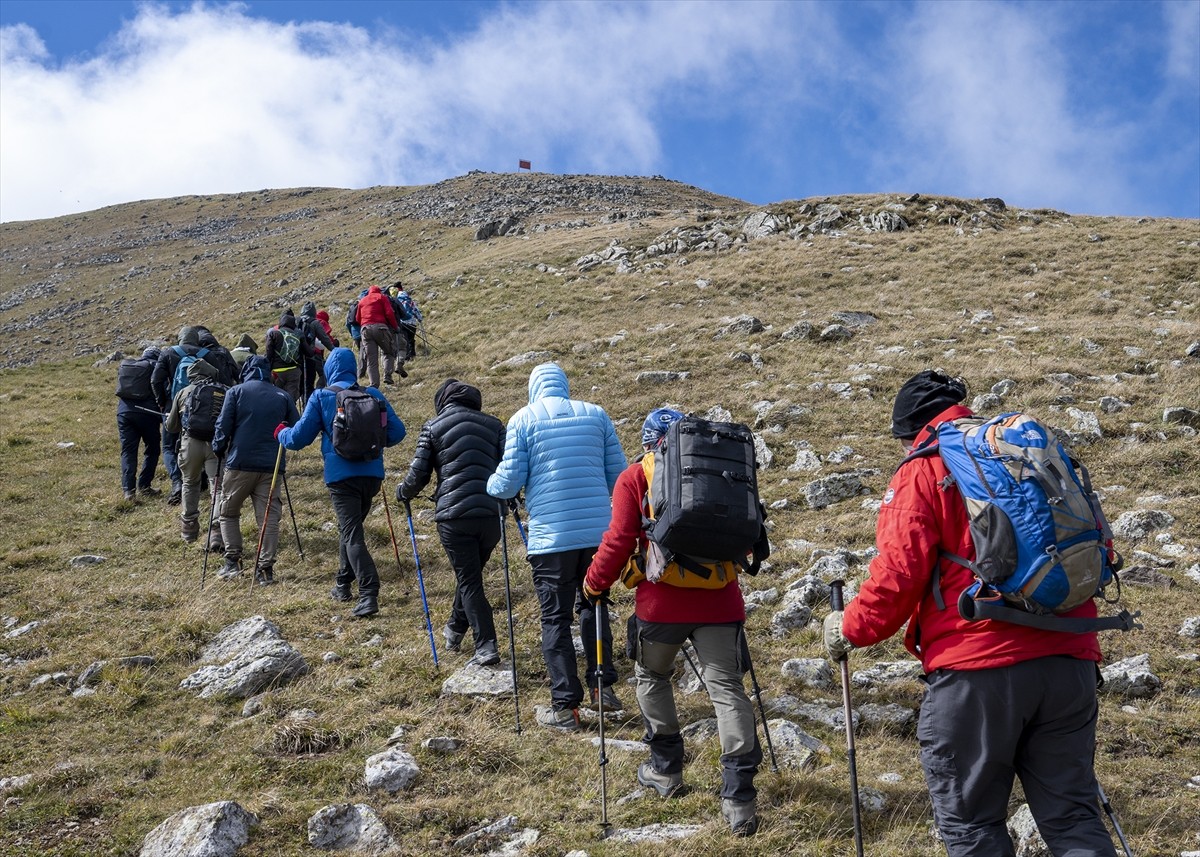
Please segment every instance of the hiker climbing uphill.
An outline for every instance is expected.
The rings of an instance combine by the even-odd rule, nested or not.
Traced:
[[[299,401],[304,391],[303,366],[312,353],[311,349],[298,328],[292,309],[287,309],[281,315],[278,325],[268,329],[266,335],[265,356],[271,368],[274,383],[290,395],[294,401]]]

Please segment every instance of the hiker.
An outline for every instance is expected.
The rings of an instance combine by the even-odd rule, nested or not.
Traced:
[[[195,326],[186,326],[180,329],[177,345],[162,349],[151,378],[152,387],[158,411],[165,413],[170,409],[175,398],[181,389],[187,385],[187,365],[197,358],[206,356],[208,351],[199,344],[199,328]],[[177,432],[170,431],[164,422],[162,430],[162,458],[172,485],[167,501],[168,505],[179,505],[182,497],[182,478],[179,465],[179,436]]]
[[[630,649],[635,652],[636,695],[645,725],[651,760],[640,764],[636,780],[666,798],[680,793],[683,787],[684,744],[672,686],[675,659],[689,638],[702,665],[704,685],[714,705],[721,748],[722,784],[720,789],[722,814],[736,836],[752,835],[758,828],[754,777],[763,757],[758,740],[753,709],[743,684],[749,656],[744,654],[742,628],[747,613],[736,574],[730,572],[722,588],[691,588],[643,579],[635,587],[635,620],[631,621]],[[662,407],[649,413],[642,427],[642,454],[618,478],[613,493],[612,520],[585,576],[584,593],[592,600],[603,598],[630,562],[645,569],[648,540],[646,532],[649,488],[643,459],[652,458],[671,425],[685,416],[677,411]],[[727,571],[735,564],[725,563]]]
[[[231,353],[240,372],[249,358],[258,354],[258,346],[254,339],[248,334],[244,333]]]
[[[214,482],[218,473],[218,460],[211,447],[212,434],[205,438],[190,430],[193,402],[191,395],[194,389],[201,385],[218,386],[218,370],[201,357],[188,364],[186,372],[189,384],[176,394],[163,425],[180,439],[179,462],[181,477],[181,538],[188,543],[195,542],[199,536],[199,501],[202,474],[206,474],[212,490],[216,493]]]
[[[906,460],[889,482],[878,516],[875,557],[857,596],[825,619],[824,642],[832,660],[842,661],[851,649],[883,642],[908,621],[904,644],[922,663],[928,688],[921,706],[917,736],[937,827],[949,857],[1012,857],[1015,849],[1005,826],[1014,773],[1019,778],[1040,833],[1054,854],[1115,855],[1101,813],[1093,767],[1097,711],[1096,684],[1101,654],[1096,632],[1069,633],[998,621],[967,622],[956,607],[960,594],[975,581],[972,572],[946,555],[976,559],[965,505],[937,454]],[[891,431],[906,453],[936,441],[936,428],[941,422],[973,416],[964,405],[965,383],[928,369],[905,382],[895,399]],[[1096,606],[1090,599],[1062,616],[1096,618]]]
[[[551,679],[551,708],[538,707],[538,724],[569,731],[579,728],[578,708],[585,697],[579,677],[572,632],[573,613],[578,613],[583,640],[596,640],[596,610],[583,596],[582,584],[585,573],[609,523],[611,490],[627,463],[611,420],[601,406],[570,398],[566,374],[557,363],[543,363],[532,369],[528,384],[529,404],[511,417],[507,425],[503,458],[487,484],[488,494],[501,499],[514,498],[524,489],[528,519],[528,557],[541,610],[542,652]],[[611,629],[606,621],[602,627],[604,673],[601,691],[596,689],[596,653],[594,645],[584,645],[592,706],[602,692],[604,710],[616,712],[624,708],[611,688],[618,678],[611,654]]]
[[[302,367],[306,359],[311,356],[311,350],[298,329],[293,311],[289,308],[281,314],[278,325],[268,329],[266,335],[265,356],[271,366],[273,382],[291,396],[294,401],[299,401],[303,392],[303,372]]]
[[[362,351],[361,326],[357,320],[357,305],[368,293],[369,289],[362,289],[356,298],[351,301],[347,308],[346,319],[346,328],[350,335],[360,359],[360,373],[365,372],[365,365],[361,361]],[[365,377],[364,373],[360,374],[360,378]]]
[[[288,428],[282,421],[275,430],[275,439],[287,449],[298,450],[310,445],[321,433],[321,449],[324,462],[324,476],[338,524],[339,546],[339,566],[332,595],[335,600],[345,602],[352,600],[352,585],[357,579],[359,599],[352,611],[352,617],[365,618],[378,612],[379,574],[365,542],[364,523],[373,499],[379,491],[385,476],[382,447],[398,444],[405,435],[405,427],[383,395],[375,388],[358,388],[355,356],[349,349],[338,347],[331,352],[324,366],[329,385],[313,393],[295,427]],[[350,460],[337,452],[335,442],[344,447],[343,437],[348,433],[335,426],[341,391],[367,395],[376,400],[372,422],[366,428],[378,433],[374,446],[378,448],[377,456],[364,460]]]
[[[362,348],[362,357],[365,367],[369,385],[378,388],[380,379],[379,354],[383,352],[384,360],[383,370],[385,382],[389,385],[395,383],[392,377],[396,355],[396,343],[395,338],[398,325],[391,301],[377,285],[371,285],[365,296],[360,299],[355,310],[357,324],[361,324]]]
[[[218,370],[218,381],[228,388],[239,382],[240,367],[227,349],[222,346],[208,328],[201,326],[197,326],[198,339],[201,346],[209,350],[203,359]]]
[[[135,496],[152,497],[162,494],[152,484],[160,455],[163,420],[155,399],[151,379],[161,351],[156,347],[147,347],[139,359],[123,361],[118,368],[117,394],[118,398],[117,419],[121,464],[121,484],[125,500],[134,500]],[[139,445],[144,447],[140,476],[137,469]]]
[[[245,364],[240,383],[229,391],[217,421],[211,448],[225,466],[221,482],[221,498],[218,510],[225,562],[218,575],[224,580],[241,575],[243,550],[240,512],[247,498],[251,499],[258,529],[262,534],[261,549],[255,569],[255,581],[261,585],[273,584],[282,510],[281,489],[277,483],[273,495],[271,490],[277,474],[281,480],[286,469],[286,459],[273,435],[278,423],[296,424],[300,416],[289,394],[272,384],[270,364],[264,357],[252,356]]]
[[[423,318],[415,302],[406,291],[402,282],[397,281],[388,291],[399,326],[397,333],[397,367],[401,377],[407,377],[408,373],[404,368],[404,362],[415,358],[415,332]]]
[[[423,425],[417,441],[415,455],[405,478],[395,491],[398,501],[411,501],[428,483],[434,471],[437,475],[435,519],[439,537],[456,575],[456,589],[451,614],[443,632],[448,648],[457,652],[469,627],[473,635],[474,653],[468,664],[490,666],[500,661],[493,612],[484,588],[483,570],[501,537],[497,501],[486,492],[487,480],[499,463],[504,444],[504,425],[495,417],[481,411],[482,399],[479,389],[450,377],[439,388],[434,397],[435,417]]]
[[[298,327],[311,352],[302,365],[304,397],[308,399],[314,389],[325,385],[324,370],[325,349],[331,350],[335,347],[327,326],[328,317],[326,312],[325,327],[319,320],[315,305],[312,301],[306,301],[302,307]]]

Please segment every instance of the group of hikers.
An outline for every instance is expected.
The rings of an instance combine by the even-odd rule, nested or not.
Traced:
[[[636,695],[651,756],[637,770],[637,782],[666,799],[684,792],[685,748],[672,683],[677,658],[689,641],[715,712],[721,751],[720,810],[733,835],[752,835],[760,825],[754,777],[764,758],[743,676],[752,669],[745,631],[746,608],[738,575],[756,572],[767,550],[752,456],[717,466],[715,491],[748,491],[754,507],[727,511],[748,521],[754,533],[730,555],[711,537],[726,530],[720,515],[694,520],[703,467],[688,467],[717,447],[746,447],[749,431],[659,407],[645,416],[637,456],[629,463],[605,408],[570,396],[567,375],[557,363],[542,363],[528,377],[528,403],[504,422],[484,411],[481,390],[455,378],[445,379],[434,395],[435,415],[420,428],[412,461],[394,494],[406,506],[433,480],[437,533],[456,577],[454,601],[442,632],[446,646],[457,652],[471,634],[469,663],[485,668],[501,662],[493,610],[484,587],[483,570],[503,536],[504,518],[524,501],[526,552],[540,609],[542,653],[550,684],[550,705],[537,707],[536,723],[561,733],[579,730],[581,705],[607,712],[623,710],[606,601],[618,580],[636,592],[626,648],[633,655]],[[877,525],[877,553],[856,597],[825,620],[823,640],[831,660],[843,665],[852,649],[886,640],[907,623],[904,644],[922,663],[928,688],[919,717],[920,756],[942,841],[950,857],[1011,857],[1015,850],[1005,825],[1014,776],[1018,777],[1043,838],[1056,856],[1116,855],[1101,812],[1094,772],[1099,644],[1095,629],[1076,632],[964,615],[959,596],[976,584],[977,532],[938,448],[938,427],[972,418],[963,381],[929,369],[906,381],[896,396],[890,430],[906,455],[884,494]],[[122,489],[153,497],[154,461],[138,475],[125,436],[161,430],[173,492],[182,501],[182,537],[197,539],[201,472],[213,486],[227,578],[244,573],[240,509],[250,497],[262,532],[252,571],[260,584],[272,583],[282,508],[277,478],[286,472],[286,450],[301,450],[320,438],[326,486],[337,522],[339,563],[330,595],[360,619],[379,612],[380,578],[365,539],[364,521],[385,481],[383,451],[406,437],[406,427],[380,389],[379,354],[386,384],[413,354],[393,298],[376,285],[361,293],[348,320],[362,360],[329,335],[328,317],[306,304],[298,322],[288,311],[268,334],[264,357],[243,336],[241,370],[203,326],[183,329],[178,346],[142,355],[153,364],[150,402],[121,399]],[[1091,596],[1061,614],[1065,620],[1097,617]],[[218,396],[192,395],[214,377],[229,387]],[[573,632],[577,616],[586,666],[581,679]],[[186,386],[171,390],[177,366],[187,358]],[[323,356],[308,389],[309,357]]]

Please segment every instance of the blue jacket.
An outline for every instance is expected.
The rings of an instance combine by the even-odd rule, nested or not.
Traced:
[[[286,449],[298,450],[310,445],[321,434],[321,449],[324,462],[324,479],[327,485],[353,477],[364,476],[383,478],[385,474],[383,456],[371,461],[359,462],[349,461],[336,454],[332,445],[332,429],[336,411],[336,392],[327,387],[314,390],[297,425],[280,431],[278,440]],[[332,350],[324,365],[328,385],[346,388],[357,383],[357,367],[353,352],[349,348],[339,347]],[[387,418],[386,446],[393,446],[401,441],[406,433],[405,427],[383,395],[376,388],[368,387],[367,392],[385,405]]]
[[[512,498],[524,489],[528,520],[528,554],[542,554],[598,546],[611,518],[611,492],[618,476],[626,468],[626,460],[610,418],[600,406],[569,398],[566,374],[555,362],[535,366],[529,378],[529,403],[508,421],[503,458],[487,483],[487,493],[499,498]]]
[[[217,422],[212,444],[214,454],[225,458],[226,468],[243,471],[273,472],[279,452],[279,446],[272,433],[281,421],[293,426],[299,419],[299,414],[290,395],[272,383],[270,363],[263,357],[254,355],[245,362],[241,376],[241,382],[229,390]],[[285,456],[280,458],[279,472],[285,472]]]

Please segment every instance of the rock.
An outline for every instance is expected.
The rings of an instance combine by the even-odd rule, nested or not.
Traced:
[[[1118,694],[1133,698],[1150,698],[1157,694],[1162,686],[1161,680],[1149,670],[1149,653],[1145,653],[1109,665],[1102,668],[1103,685],[1100,689],[1102,693]]]
[[[307,673],[310,669],[303,657],[283,639],[278,628],[262,616],[255,616],[225,627],[202,652],[200,659],[201,668],[180,682],[180,689],[199,689],[201,698],[223,697],[244,699]]]
[[[368,790],[381,789],[391,794],[395,794],[402,790],[409,788],[420,774],[420,770],[414,757],[396,746],[379,753],[368,757],[365,766],[365,780]]]
[[[860,216],[859,221],[863,229],[869,232],[894,232],[903,231],[908,228],[908,223],[903,216],[893,211],[876,211],[868,217]]]
[[[41,675],[30,681],[29,688],[34,689],[52,685],[62,687],[71,687],[73,680],[71,674],[64,672],[55,672]]]
[[[513,691],[512,668],[503,661],[491,667],[486,667],[475,665],[467,665],[449,676],[442,684],[441,695],[445,696],[496,697],[511,695]]]
[[[922,670],[920,662],[913,660],[907,660],[898,662],[879,662],[863,670],[856,671],[852,674],[851,683],[857,688],[865,689],[903,682],[919,680]]]
[[[1052,373],[1044,376],[1047,381],[1062,387],[1073,387],[1079,383],[1079,379],[1071,373]]]
[[[713,338],[720,338],[731,335],[747,335],[761,332],[765,329],[763,323],[756,317],[747,314],[743,314],[732,318],[728,317],[721,319],[722,324]]]
[[[762,435],[758,433],[753,433],[753,439],[757,464],[762,469],[769,469],[773,463],[774,456]]]
[[[233,801],[221,801],[182,810],[168,817],[145,837],[139,857],[231,857],[249,840],[250,830],[259,824],[258,818]]]
[[[785,399],[773,402],[763,401],[755,403],[752,408],[756,415],[754,425],[756,429],[767,427],[781,426],[785,428],[799,423],[811,414],[810,408],[795,404]]]
[[[479,226],[475,232],[475,241],[484,241],[494,237],[516,234],[520,231],[518,218],[509,216],[502,219],[490,221]]]
[[[532,828],[525,828],[510,839],[502,844],[497,848],[487,853],[486,857],[515,857],[536,843],[540,836],[540,832]]]
[[[1100,408],[1104,413],[1109,414],[1117,413],[1129,407],[1129,404],[1125,402],[1118,397],[1112,396],[1102,396],[1099,401]]]
[[[845,722],[844,709],[840,706],[828,705],[817,702],[809,703],[801,701],[791,694],[785,694],[771,699],[766,707],[773,713],[783,714],[792,717],[799,717],[826,727],[837,732],[843,731]],[[860,717],[857,711],[852,710],[851,718],[853,728],[857,731],[860,724]]]
[[[422,743],[422,747],[433,752],[444,753],[448,753],[453,752],[459,749],[460,743],[459,739],[447,736],[426,738]]]
[[[689,377],[689,372],[685,371],[653,370],[639,372],[635,377],[635,383],[642,385],[670,383],[685,380]]]
[[[554,354],[549,351],[531,351],[516,355],[492,366],[491,370],[508,367],[518,367],[533,364],[539,364],[553,360]]]
[[[775,603],[779,598],[779,593],[777,588],[771,587],[766,589],[752,591],[745,594],[744,599],[747,604],[752,604],[763,605]]]
[[[1002,401],[1000,397],[992,393],[987,393],[976,396],[972,401],[971,410],[977,413],[983,413],[996,410],[1000,408]]]
[[[1165,423],[1169,423],[1185,425],[1195,429],[1200,429],[1200,411],[1185,407],[1169,407],[1164,410],[1162,420]]]
[[[786,660],[781,667],[782,674],[786,677],[794,679],[805,685],[821,689],[830,689],[834,687],[833,672],[828,660],[824,658],[800,658]]]
[[[796,770],[811,770],[817,766],[820,754],[829,755],[830,748],[820,740],[809,735],[792,721],[783,719],[774,719],[768,721],[771,732],[772,740],[781,768],[788,768]]]
[[[844,576],[846,565],[841,573],[826,570],[836,568],[832,563],[822,563],[826,560],[835,560],[835,557],[822,557],[807,573],[788,584],[787,591],[797,593],[792,597],[798,602],[810,607],[815,607],[830,600],[830,587],[824,580],[833,580]]]
[[[742,223],[740,231],[748,240],[756,240],[764,238],[783,230],[787,227],[787,220],[764,210],[748,215]]]
[[[247,699],[242,708],[241,715],[244,718],[252,717],[260,713],[265,710],[265,694],[258,694]]]
[[[514,833],[518,828],[518,821],[516,815],[507,815],[495,821],[485,821],[482,826],[458,838],[453,844],[454,850],[467,850],[472,848],[479,842]]]
[[[970,320],[970,325],[977,325],[994,322],[995,316],[992,310],[985,309],[974,312]]]
[[[693,825],[662,823],[657,823],[638,828],[616,828],[605,838],[607,842],[634,844],[639,843],[657,843],[681,840],[695,835],[703,830],[703,825]]]
[[[357,855],[380,855],[393,848],[395,843],[382,820],[370,806],[363,804],[331,804],[319,810],[307,820],[308,843],[313,847],[328,850],[348,850]]]
[[[888,804],[887,798],[882,792],[877,789],[869,787],[860,787],[858,793],[861,808],[866,812],[871,813],[880,813],[884,811]]]
[[[1170,588],[1176,585],[1174,579],[1148,566],[1140,565],[1120,571],[1120,581],[1122,585],[1164,588]]]
[[[831,324],[822,329],[817,338],[820,342],[843,342],[852,339],[854,335],[854,331],[845,325],[837,324]]]
[[[41,620],[34,620],[12,629],[5,633],[5,638],[14,639],[22,636],[36,629],[42,625]]]
[[[723,422],[733,422],[732,413],[728,410],[717,405],[713,405],[702,416],[702,418],[710,421]]]
[[[815,340],[816,333],[812,324],[807,321],[798,321],[791,325],[780,335],[783,340],[799,341]]]
[[[22,775],[0,778],[0,797],[21,789],[33,781],[33,774]]]
[[[1200,341],[1195,341],[1190,344],[1185,351],[1185,356],[1193,358],[1200,358]]]
[[[1007,378],[998,382],[991,387],[991,393],[1002,398],[1010,394],[1017,386],[1017,381]]]
[[[812,609],[802,602],[802,596],[796,592],[789,592],[785,596],[780,610],[773,615],[771,622],[771,632],[773,636],[779,637],[785,635],[788,631],[807,627],[812,618]]]
[[[1067,432],[1070,443],[1075,446],[1086,445],[1102,439],[1103,435],[1098,418],[1095,413],[1084,411],[1070,406],[1065,413],[1073,419],[1072,428]]]
[[[104,668],[111,664],[124,669],[141,668],[148,668],[155,665],[156,659],[152,656],[131,656],[120,658],[114,661],[104,660],[93,662],[79,675],[75,682],[78,687],[91,686],[97,683]]]
[[[1167,528],[1175,523],[1175,518],[1167,512],[1159,510],[1133,510],[1121,514],[1111,526],[1114,535],[1130,541],[1138,541],[1145,538],[1153,531]]]
[[[74,567],[78,567],[101,564],[107,561],[107,557],[101,555],[89,554],[84,554],[70,558],[69,565]]]
[[[833,312],[830,317],[833,323],[843,325],[854,330],[864,328],[877,323],[879,318],[868,312],[854,311],[843,311]]]
[[[917,719],[917,712],[902,705],[895,703],[884,704],[869,703],[861,705],[858,712],[861,716],[863,728],[879,732],[898,735],[909,735],[915,730]]]
[[[1190,638],[1200,638],[1200,616],[1186,617],[1179,631],[1179,636]]]
[[[649,752],[649,745],[641,741],[614,739],[608,736],[605,741],[606,750],[619,750],[624,752],[645,754]],[[597,736],[590,739],[591,746],[600,747],[600,738]],[[607,709],[606,711],[606,721],[607,719]]]
[[[715,718],[707,718],[695,722],[683,727],[680,732],[685,742],[696,743],[704,743],[710,741],[718,736],[717,722]]]
[[[1021,805],[1007,823],[1007,827],[1016,849],[1016,857],[1052,857],[1052,854],[1039,832],[1027,803]]]
[[[858,496],[865,491],[863,484],[857,475],[852,473],[844,473],[827,476],[809,483],[802,488],[803,497],[810,509],[819,510],[839,502]]]

